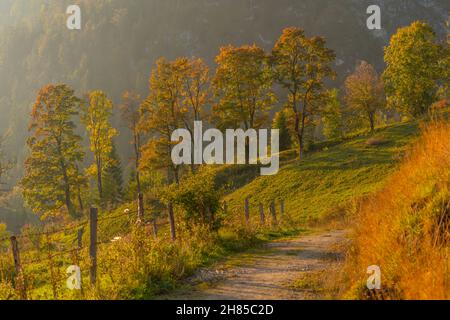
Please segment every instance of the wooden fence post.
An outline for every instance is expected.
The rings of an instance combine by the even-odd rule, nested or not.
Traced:
[[[285,203],[283,199],[281,199],[280,202],[280,213],[282,217],[285,213]]]
[[[19,293],[22,300],[27,300],[27,296],[26,287],[25,277],[23,271],[20,258],[20,253],[18,244],[17,239],[14,235],[10,238],[12,250],[15,268],[17,275]]]
[[[276,209],[275,205],[275,201],[272,201],[270,207],[270,211],[272,216],[272,220],[274,225],[277,225],[278,221],[277,223]]]
[[[259,203],[259,207],[260,219],[261,224],[264,225],[265,223],[264,205],[261,203]]]
[[[250,219],[249,204],[249,198],[247,198],[246,197],[244,206],[245,218],[247,224],[248,224]]]
[[[174,204],[170,203],[168,205],[168,213],[170,228],[171,233],[171,237],[172,241],[174,241],[176,240],[176,236],[175,221],[173,209],[173,205]]]
[[[80,258],[81,251],[83,248],[83,241],[82,243],[83,238],[84,230],[85,232],[84,226],[78,230],[77,235],[77,240],[78,250],[74,252],[76,253],[74,254],[76,265],[80,267],[80,263],[81,257]],[[80,286],[81,296],[84,297],[84,291],[81,277],[80,280]]]
[[[144,217],[145,210],[144,209],[144,198],[142,193],[139,193],[138,196],[138,219],[139,221],[143,221]]]
[[[90,211],[90,246],[89,253],[91,262],[90,273],[90,281],[92,286],[96,286],[97,274],[97,231],[98,213],[98,209],[96,208],[91,208]]]

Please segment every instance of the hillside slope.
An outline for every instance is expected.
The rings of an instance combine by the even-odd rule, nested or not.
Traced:
[[[449,299],[450,295],[449,273],[450,223],[450,121],[428,125],[422,136],[398,169],[390,178],[385,187],[362,203],[352,216],[354,231],[352,235],[353,245],[349,251],[347,265],[344,272],[350,287],[347,294],[349,298],[364,298],[367,293],[365,288],[367,276],[366,270],[369,265],[379,265],[381,272],[381,289],[388,298],[413,299]]]
[[[243,187],[238,189],[227,197],[230,207],[242,207],[245,197],[250,199],[252,216],[256,219],[258,215],[258,203],[262,202],[266,208],[270,201],[284,199],[287,213],[293,218],[301,222],[315,221],[340,212],[352,199],[356,199],[379,190],[384,184],[386,178],[394,169],[396,164],[412,139],[416,137],[418,130],[418,123],[401,123],[378,130],[374,137],[366,136],[361,136],[331,147],[326,147],[321,151],[309,154],[303,161],[292,160],[284,163],[278,174],[273,176],[262,176],[257,178]]]

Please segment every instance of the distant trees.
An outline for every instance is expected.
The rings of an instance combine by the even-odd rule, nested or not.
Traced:
[[[375,128],[376,115],[378,111],[382,110],[385,104],[384,88],[383,83],[373,66],[363,60],[356,68],[355,72],[349,76],[347,78],[345,82],[345,97],[349,110],[353,110],[369,123],[371,132],[373,132]]]
[[[267,56],[263,49],[254,45],[238,47],[229,46],[221,48],[220,53],[216,58],[217,68],[216,73],[213,79],[213,88],[217,99],[217,103],[214,107],[214,118],[219,126],[223,128],[242,128],[246,130],[252,128],[259,128],[264,124],[267,119],[267,112],[273,105],[275,101],[275,97],[272,91],[272,79]]]
[[[78,169],[78,165],[82,162],[84,155],[81,145],[81,139],[75,132],[75,125],[72,118],[78,113],[80,100],[74,96],[74,91],[66,85],[48,85],[40,90],[33,108],[31,116],[31,122],[29,127],[30,137],[27,142],[30,152],[25,162],[25,175],[22,181],[23,193],[26,202],[34,212],[42,214],[49,213],[56,213],[63,205],[71,217],[76,218],[80,215],[73,203],[74,193],[78,185],[83,179]]]
[[[3,180],[3,179],[6,175],[12,168],[13,166],[13,162],[10,160],[8,158],[7,160],[2,147],[3,141],[3,140],[0,136],[0,194],[6,190],[2,190]]]
[[[310,38],[306,37],[304,31],[294,27],[284,29],[280,38],[273,49],[271,59],[274,78],[288,93],[288,102],[294,113],[295,119],[295,131],[299,150],[299,158],[301,159],[304,151],[305,133],[306,125],[318,111],[318,105],[316,102],[324,93],[324,79],[335,76],[330,64],[335,60],[335,52],[325,47],[325,39],[321,37],[314,37]]]
[[[118,134],[116,129],[113,128],[110,122],[110,118],[112,115],[113,106],[112,101],[108,99],[105,93],[101,91],[93,91],[88,96],[87,104],[83,106],[83,112],[81,118],[89,134],[90,148],[94,155],[94,164],[89,170],[89,172],[97,177],[97,186],[100,202],[103,202],[103,172],[110,164],[110,160],[109,156],[112,150],[112,139]]]
[[[438,80],[440,76],[440,65],[442,48],[438,45],[435,33],[429,25],[423,22],[418,21],[413,23],[409,27],[400,28],[395,35],[391,38],[389,46],[385,50],[385,61],[387,66],[383,75],[389,105],[396,108],[400,111],[415,117],[417,117],[425,113],[430,105],[435,101],[438,88]]]

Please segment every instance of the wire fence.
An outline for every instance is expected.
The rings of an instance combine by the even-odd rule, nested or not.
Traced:
[[[88,254],[87,249],[92,250],[93,245],[97,246],[114,242],[110,237],[91,243],[87,246],[84,244],[83,237],[89,226],[93,223],[89,219],[73,225],[36,232],[25,232],[19,235],[0,237],[0,281],[11,279],[14,286],[21,293],[21,297],[25,299],[30,299],[34,288],[30,285],[31,279],[28,269],[34,269],[44,265],[48,267],[48,276],[53,288],[67,280],[67,274],[59,271],[55,272],[55,265],[62,260],[69,262],[75,265],[80,263],[81,256]],[[138,220],[138,210],[127,210],[122,213],[95,218],[96,233],[105,234],[109,234],[107,228],[102,229],[103,226],[108,227],[108,223],[126,217],[125,222],[129,224],[134,220]],[[11,257],[15,265],[6,263],[6,267],[4,261],[11,261]],[[57,298],[56,290],[53,290],[53,297]],[[53,239],[60,235],[61,239]],[[61,277],[54,276],[61,273]]]
[[[101,217],[97,217],[98,209],[91,209],[90,218],[86,220],[73,225],[37,232],[26,232],[16,236],[0,238],[0,281],[9,279],[20,295],[21,299],[33,299],[33,291],[39,289],[33,285],[32,270],[41,267],[47,275],[47,285],[51,284],[52,290],[51,294],[54,299],[58,299],[58,289],[68,278],[67,272],[61,272],[61,266],[76,265],[84,264],[80,281],[83,282],[83,277],[89,276],[91,285],[95,286],[97,275],[97,249],[121,240],[123,235],[113,235],[110,229],[113,222],[121,219],[122,223],[130,226],[134,222],[139,222],[146,226],[152,226],[154,237],[157,237],[158,230],[161,226],[157,222],[155,217],[144,217],[143,206],[136,210],[126,210],[122,213]],[[264,225],[270,216],[273,225],[278,223],[276,214],[275,201],[271,201],[268,212],[265,212],[262,204],[255,206],[257,213],[256,218]],[[246,223],[250,225],[250,206],[249,199],[245,199],[244,208],[229,208],[225,201],[223,205],[223,212],[243,212]],[[173,241],[175,237],[174,222],[170,217],[170,209],[168,209],[169,221]],[[284,201],[280,199],[280,214],[284,215]],[[6,271],[4,263],[13,260],[14,264],[6,263]],[[123,230],[122,225],[118,230]],[[87,244],[85,238],[89,238]]]

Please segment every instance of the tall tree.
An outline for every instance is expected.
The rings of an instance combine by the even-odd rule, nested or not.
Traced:
[[[441,49],[437,42],[435,33],[429,25],[423,22],[416,21],[407,27],[399,29],[396,34],[392,36],[389,46],[385,50],[385,62],[387,66],[383,76],[389,105],[396,108],[400,111],[415,117],[419,116],[427,111],[429,106],[435,101],[438,88],[438,82],[440,70],[439,64]]]
[[[110,122],[110,118],[112,115],[113,105],[104,92],[100,91],[93,91],[88,96],[88,102],[83,108],[82,120],[89,134],[90,144],[90,148],[94,155],[95,164],[89,169],[90,173],[95,174],[97,178],[97,186],[100,202],[103,202],[103,172],[108,165],[110,160],[109,156],[112,149],[112,139],[118,134],[117,130],[113,128]]]
[[[384,86],[374,67],[365,61],[362,61],[356,68],[355,72],[349,76],[347,78],[345,82],[346,101],[349,108],[354,110],[360,114],[365,119],[366,119],[370,126],[371,132],[373,132],[375,128],[376,113],[382,109],[385,105]]]
[[[199,58],[192,58],[190,59],[184,57],[176,59],[174,63],[177,67],[174,69],[180,71],[180,77],[182,78],[181,103],[184,108],[185,108],[182,113],[184,125],[192,133],[193,121],[201,121],[206,112],[206,108],[207,104],[210,100],[210,92],[209,87],[210,81],[209,68],[203,60]]]
[[[301,160],[304,150],[305,131],[306,125],[317,112],[319,108],[317,100],[323,98],[324,90],[324,79],[335,76],[330,64],[335,60],[335,53],[324,45],[326,44],[324,37],[317,37],[307,38],[303,30],[293,27],[284,29],[280,38],[276,44],[272,52],[271,62],[273,69],[274,77],[279,84],[288,91],[288,101],[295,115],[295,127],[296,137],[298,141],[299,157]]]
[[[221,48],[220,53],[216,58],[217,68],[213,81],[213,86],[218,102],[214,109],[214,118],[222,128],[237,128],[241,127],[245,129],[261,127],[267,119],[268,110],[272,107],[275,101],[275,97],[272,91],[272,81],[268,59],[263,49],[254,45],[238,47],[229,46]]]
[[[122,96],[122,104],[120,108],[122,118],[125,122],[132,134],[132,138],[131,142],[133,147],[134,155],[134,177],[136,184],[137,194],[141,193],[140,164],[141,155],[142,139],[142,133],[139,127],[141,116],[140,110],[141,98],[139,94],[133,92],[125,91]]]
[[[27,142],[30,152],[25,162],[25,175],[22,181],[24,198],[33,211],[40,214],[49,213],[54,213],[64,206],[71,217],[79,217],[72,200],[74,188],[82,178],[78,170],[78,166],[82,161],[84,156],[81,145],[81,138],[75,132],[76,127],[73,119],[79,108],[80,100],[76,98],[72,89],[65,85],[48,85],[40,90],[31,114],[31,122],[29,127],[30,137]]]
[[[201,121],[205,115],[207,105],[210,100],[210,90],[209,86],[210,82],[209,69],[205,62],[201,59],[197,58],[179,58],[173,63],[179,67],[174,68],[181,73],[180,76],[182,78],[181,101],[182,110],[181,115],[184,126],[191,134],[192,143],[194,143],[194,134],[193,129],[194,121]],[[192,147],[191,154],[191,169],[192,173],[195,173],[194,155],[194,150]]]
[[[142,147],[142,160],[140,164],[141,169],[165,169],[167,173],[167,180],[168,184],[174,181],[179,183],[179,175],[180,167],[172,162],[171,155],[173,144],[171,141],[171,136],[173,131],[182,127],[182,116],[183,108],[180,103],[183,89],[183,83],[179,64],[172,63],[164,58],[160,58],[156,63],[156,67],[152,72],[150,80],[150,94],[141,106],[142,118],[139,126],[141,130],[150,134],[151,137],[147,144]]]

